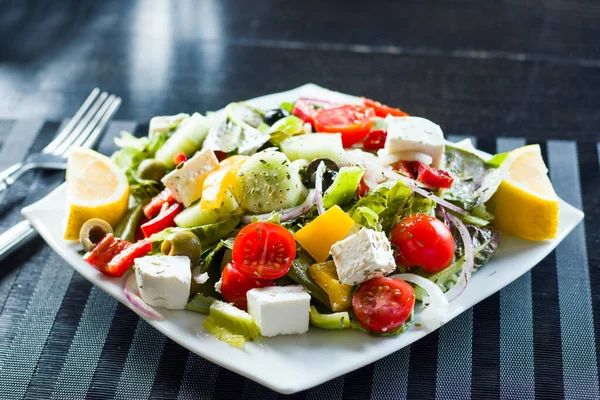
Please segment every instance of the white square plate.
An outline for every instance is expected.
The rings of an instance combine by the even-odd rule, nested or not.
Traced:
[[[203,315],[187,311],[174,311],[162,310],[164,321],[147,320],[151,325],[179,344],[208,360],[242,375],[278,392],[288,394],[307,389],[366,365],[394,352],[422,338],[428,333],[421,327],[413,326],[405,333],[395,337],[376,338],[354,330],[328,331],[313,328],[305,335],[262,338],[239,349],[228,345],[203,332],[201,324],[204,319]],[[451,303],[449,320],[506,286],[532,268],[554,249],[583,218],[584,213],[561,200],[559,232],[556,239],[544,242],[532,242],[503,235],[498,252],[487,265],[474,275],[464,293],[455,301]],[[23,210],[23,214],[53,249],[77,271],[91,282],[134,311],[123,294],[123,279],[112,278],[102,274],[82,260],[77,251],[78,245],[62,240],[66,189],[63,185],[43,199]],[[315,85],[309,84],[290,91],[259,97],[248,102],[265,109],[273,108],[285,101],[293,101],[300,97],[309,97],[337,101],[356,102],[357,98],[324,89]]]

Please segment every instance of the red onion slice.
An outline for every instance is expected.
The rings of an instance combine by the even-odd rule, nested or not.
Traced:
[[[337,104],[336,103],[326,100],[317,99],[315,98],[302,97],[298,99],[298,101],[303,102],[308,102],[312,104],[316,105],[320,107],[327,107],[334,106]]]
[[[420,318],[419,322],[429,332],[434,330],[444,325],[447,321],[449,307],[449,303],[447,299],[439,286],[436,285],[433,281],[418,275],[410,273],[403,273],[390,276],[392,278],[399,279],[416,284],[426,291],[428,295],[423,299],[423,303],[426,307],[420,314]]]
[[[459,297],[465,290],[471,277],[474,265],[474,251],[472,239],[467,228],[461,220],[452,214],[447,214],[447,217],[451,223],[455,225],[460,235],[464,245],[465,253],[464,258],[465,258],[459,278],[456,284],[444,294],[449,301],[452,301]]]
[[[286,209],[279,211],[280,215],[280,222],[285,222],[298,217],[302,215],[311,209],[315,204],[315,190],[310,190],[306,199],[302,204]],[[265,213],[267,214],[251,215],[245,215],[241,217],[241,222],[244,224],[250,224],[255,218],[259,221],[263,220],[267,220],[273,217],[273,213]]]
[[[323,175],[325,171],[325,164],[321,161],[318,166],[315,175],[315,200],[317,207],[319,215],[322,215],[325,211],[323,200],[323,189],[322,191],[323,183]]]
[[[446,211],[443,205],[439,205],[442,215],[444,219],[444,223],[450,228],[450,223],[447,216],[448,213]]]
[[[147,317],[151,319],[158,320],[163,320],[163,316],[159,313],[153,308],[143,301],[139,295],[137,294],[138,290],[136,281],[135,272],[129,274],[124,287],[124,292],[125,296],[130,303],[135,308],[141,313]]]

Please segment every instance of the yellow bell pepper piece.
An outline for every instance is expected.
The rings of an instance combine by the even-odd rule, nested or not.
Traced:
[[[224,160],[219,164],[219,168],[211,172],[205,179],[203,184],[202,195],[200,203],[200,209],[207,210],[216,209],[222,206],[227,191],[231,188],[232,192],[236,198],[238,197],[236,188],[239,187],[238,180],[238,173],[241,166],[249,157],[241,155],[235,155]]]
[[[331,208],[301,229],[294,235],[297,242],[318,262],[323,262],[327,260],[331,247],[337,242],[345,238],[354,225],[355,221],[337,205]]]
[[[328,295],[330,300],[331,309],[336,312],[339,311],[347,311],[352,309],[352,286],[340,283],[337,273],[335,264],[332,260],[327,262],[314,264],[308,267],[309,273],[312,278]]]

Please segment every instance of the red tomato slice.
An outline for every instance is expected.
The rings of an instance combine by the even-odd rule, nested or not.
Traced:
[[[390,107],[376,101],[362,97],[361,99],[365,107],[370,107],[374,109],[377,116],[384,118],[388,115],[397,116],[408,116],[409,114],[399,109]]]
[[[243,310],[247,310],[247,299],[246,294],[250,289],[267,287],[276,285],[274,281],[265,280],[247,277],[236,269],[231,263],[228,263],[222,271],[221,282],[221,293],[225,301],[229,303],[232,303],[237,307]]]
[[[307,122],[313,124],[313,116],[314,110],[310,102],[306,101],[298,100],[295,104],[293,109],[291,113],[304,121],[302,122]]]
[[[392,278],[380,277],[363,283],[355,292],[352,299],[352,304],[355,315],[366,328],[377,333],[388,333],[397,329],[406,322],[413,310],[415,302],[415,295],[414,290],[411,285],[401,280]]]
[[[288,272],[294,259],[296,250],[296,244],[292,234],[282,226],[267,222],[257,222],[248,225],[239,232],[234,242],[232,257],[233,263],[240,272],[250,278],[256,278],[270,280],[280,278]]]
[[[452,261],[455,249],[454,240],[448,227],[441,221],[428,215],[422,214],[415,214],[400,221],[393,229],[391,233],[391,242],[396,252],[396,262],[407,267],[419,266],[429,273],[436,273],[448,267]]]
[[[382,130],[377,130],[375,131],[371,131],[363,142],[363,146],[364,150],[371,151],[376,151],[384,148],[385,143],[387,136],[387,132]]]
[[[364,107],[360,105],[344,105],[336,107],[320,109],[314,113],[314,125],[317,132],[334,133],[341,133],[344,147],[349,147],[365,138],[373,126],[374,122],[375,112],[372,108]]]

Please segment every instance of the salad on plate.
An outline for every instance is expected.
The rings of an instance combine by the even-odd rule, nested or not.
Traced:
[[[469,140],[453,143],[446,141],[441,128],[433,122],[365,98],[346,104],[311,98],[300,98],[263,110],[246,103],[232,103],[220,112],[153,117],[146,137],[138,137],[124,131],[115,141],[119,149],[110,158],[88,149],[74,149],[69,156],[67,172],[68,211],[64,239],[81,242],[84,261],[104,274],[123,279],[126,299],[145,318],[162,320],[161,309],[186,310],[207,315],[199,320],[206,331],[237,347],[258,337],[306,333],[310,326],[329,330],[357,329],[376,336],[398,335],[409,329],[435,330],[445,323],[448,305],[468,288],[471,276],[488,262],[500,245],[500,232],[531,240],[547,240],[557,235],[559,200],[552,187],[537,144],[493,156],[476,150]]]

